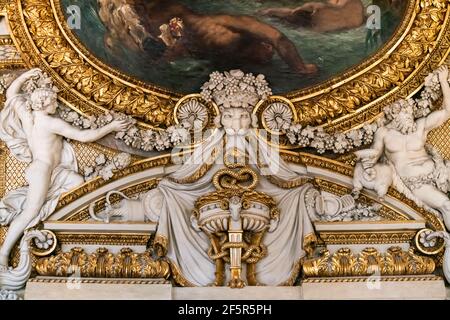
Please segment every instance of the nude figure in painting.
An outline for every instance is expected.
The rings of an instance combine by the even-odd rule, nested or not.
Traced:
[[[98,0],[100,10],[99,15],[107,30],[105,38],[106,46],[113,50],[118,40],[128,48],[153,54],[156,48],[163,48],[162,57],[166,60],[174,60],[184,55],[188,55],[208,59],[245,61],[255,63],[268,63],[276,53],[286,62],[293,71],[302,74],[313,74],[317,72],[317,65],[304,63],[293,42],[277,29],[250,16],[221,14],[213,15],[200,14],[174,0],[155,0],[151,1],[137,0]]]
[[[328,32],[356,28],[362,25],[365,21],[364,10],[364,6],[361,0],[329,0],[326,2],[309,2],[295,8],[271,8],[260,11],[261,14],[278,18],[301,27],[308,28],[318,32]]]

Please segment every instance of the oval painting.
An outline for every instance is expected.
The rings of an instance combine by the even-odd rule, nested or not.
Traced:
[[[408,0],[328,0],[316,2],[297,0],[231,0],[227,1],[217,0],[60,0],[69,22],[78,6],[82,15],[78,25],[70,27],[87,49],[99,59],[125,74],[151,84],[180,93],[197,92],[211,72],[240,68],[246,72],[265,74],[276,94],[285,93],[311,86],[332,78],[369,57],[388,41],[402,20]]]

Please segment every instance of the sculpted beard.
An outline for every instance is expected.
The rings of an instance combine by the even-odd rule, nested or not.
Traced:
[[[225,131],[227,135],[232,136],[237,135],[239,136],[243,136],[247,134],[249,129],[247,128],[241,128],[237,130],[236,130],[232,128],[225,128]]]

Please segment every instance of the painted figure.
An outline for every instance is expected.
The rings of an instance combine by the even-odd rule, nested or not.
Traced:
[[[208,15],[196,13],[186,6],[174,0],[155,0],[151,1],[135,0],[98,0],[100,9],[99,14],[100,18],[107,29],[105,40],[106,46],[113,51],[118,40],[135,51],[144,51],[153,56],[159,49],[162,58],[170,61],[186,55],[217,60],[223,59],[265,64],[270,61],[276,52],[285,61],[293,71],[302,74],[312,74],[317,72],[317,67],[313,64],[304,63],[293,42],[277,29],[252,17],[241,15],[218,14]]]
[[[364,6],[361,0],[329,0],[326,2],[308,2],[296,8],[271,8],[263,10],[259,13],[269,16],[278,18],[297,26],[311,29],[320,32],[326,32],[350,29],[359,27],[365,22]]]

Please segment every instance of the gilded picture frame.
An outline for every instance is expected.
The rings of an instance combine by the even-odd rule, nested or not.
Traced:
[[[397,99],[411,96],[419,90],[425,76],[448,57],[450,50],[450,7],[447,0],[409,0],[404,18],[394,35],[378,52],[357,66],[346,72],[318,85],[285,94],[284,97],[291,101],[296,111],[296,117],[301,124],[323,125],[330,131],[346,131],[373,120],[380,114],[383,107]],[[60,99],[79,112],[85,114],[97,114],[109,110],[120,111],[133,116],[140,121],[142,125],[158,129],[164,128],[174,123],[173,110],[178,100],[182,98],[181,94],[162,89],[130,77],[102,62],[90,53],[77,39],[67,26],[59,0],[16,0],[4,5],[3,11],[7,16],[12,38],[19,50],[27,67],[40,67],[51,75],[61,90]]]

